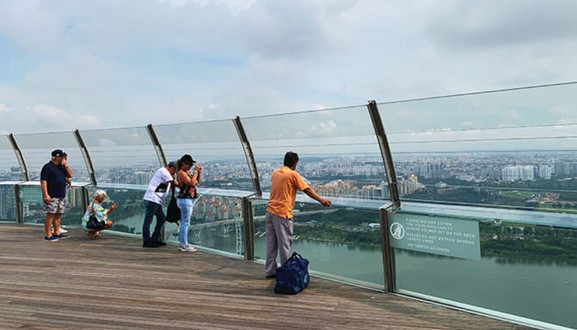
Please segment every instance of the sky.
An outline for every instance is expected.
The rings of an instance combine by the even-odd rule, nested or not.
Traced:
[[[505,1],[429,0],[294,0],[288,1],[230,0],[0,0],[0,134],[83,130],[228,119],[366,104],[372,98],[380,102],[572,81],[577,81],[577,2],[568,0],[509,0]],[[574,120],[577,112],[564,107],[558,121]]]

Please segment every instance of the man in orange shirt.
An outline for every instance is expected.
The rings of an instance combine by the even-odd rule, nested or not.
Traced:
[[[309,187],[295,170],[299,159],[297,154],[293,152],[286,152],[284,159],[284,166],[274,171],[272,175],[270,197],[265,219],[266,223],[266,255],[265,274],[267,278],[275,277],[277,265],[276,258],[278,252],[281,264],[284,264],[290,257],[290,247],[292,242],[293,230],[293,212],[297,190],[302,191],[310,197],[320,202],[323,206],[328,207],[333,203],[330,200],[324,199],[317,195],[315,191]]]

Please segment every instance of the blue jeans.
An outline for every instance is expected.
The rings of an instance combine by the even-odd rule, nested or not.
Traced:
[[[143,199],[143,203],[146,209],[145,214],[142,231],[143,239],[144,244],[149,241],[157,242],[161,241],[160,237],[165,220],[165,215],[162,209],[162,205],[149,201]],[[156,216],[156,225],[153,233],[151,238],[150,231],[150,226],[153,220],[153,216]]]
[[[181,211],[181,217],[178,235],[179,244],[184,247],[188,244],[188,230],[190,221],[192,214],[194,202],[194,199],[178,198],[177,201],[177,205]]]

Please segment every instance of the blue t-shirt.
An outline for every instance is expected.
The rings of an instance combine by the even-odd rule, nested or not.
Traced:
[[[53,162],[49,162],[43,166],[40,176],[40,180],[43,180],[47,182],[47,189],[48,195],[52,198],[64,198],[66,195],[66,169],[64,165],[60,164],[56,166]]]

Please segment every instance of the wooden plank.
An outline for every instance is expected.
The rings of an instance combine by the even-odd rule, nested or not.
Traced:
[[[1,224],[0,232],[0,328],[52,328],[136,329],[151,328],[176,329],[275,329],[287,327],[305,329],[528,329],[521,326],[404,298],[314,278],[306,290],[295,296],[277,295],[273,292],[274,280],[264,279],[262,265],[201,252],[186,255],[171,245],[157,249],[142,249],[140,239],[104,233],[100,240],[90,241],[81,230],[71,230],[71,238],[53,243],[42,241],[42,227],[10,224]]]

